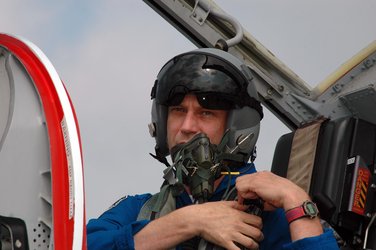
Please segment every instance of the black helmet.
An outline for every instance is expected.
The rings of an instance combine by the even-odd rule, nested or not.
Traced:
[[[162,158],[170,154],[167,142],[167,122],[168,106],[180,104],[186,94],[191,93],[196,95],[199,103],[203,108],[229,110],[227,125],[228,140],[226,144],[228,151],[237,151],[235,153],[243,155],[242,159],[245,163],[249,158],[255,146],[259,132],[259,123],[263,116],[262,108],[258,99],[257,92],[252,81],[251,71],[244,63],[234,56],[224,51],[217,49],[200,49],[178,55],[166,63],[160,71],[152,89],[151,98],[153,99],[152,110],[152,122],[149,126],[151,135],[156,138],[156,145],[155,147],[157,158]],[[247,138],[247,143],[238,144],[239,142]]]

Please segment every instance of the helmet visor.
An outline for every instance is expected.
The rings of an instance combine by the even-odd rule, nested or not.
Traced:
[[[217,110],[228,110],[236,108],[236,102],[231,96],[227,96],[216,92],[212,93],[208,92],[197,92],[189,91],[188,89],[184,92],[177,92],[173,91],[170,96],[170,98],[166,101],[164,105],[169,106],[176,106],[180,104],[183,100],[186,94],[193,94],[196,96],[199,103],[203,108]]]
[[[248,83],[237,69],[232,67],[228,64],[217,58],[208,56],[203,54],[185,54],[178,58],[174,58],[164,66],[158,76],[154,90],[154,96],[157,103],[168,106],[180,104],[186,94],[191,93],[197,96],[198,101],[202,107],[210,109],[232,109],[242,105],[245,98],[249,98],[246,87]]]

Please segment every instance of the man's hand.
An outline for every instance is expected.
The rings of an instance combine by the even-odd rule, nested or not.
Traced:
[[[224,248],[232,250],[236,250],[240,249],[236,244],[238,243],[243,246],[247,247],[249,249],[258,249],[258,243],[263,239],[263,235],[261,231],[262,227],[262,221],[260,217],[246,213],[245,211],[247,207],[239,204],[234,201],[222,201],[218,202],[210,202],[198,205],[189,206],[193,217],[195,216],[195,222],[198,226],[198,235],[206,240]]]
[[[252,174],[241,176],[236,179],[236,188],[238,192],[238,197],[245,199],[253,199],[260,198],[264,200],[265,204],[265,210],[272,210],[276,208],[283,208],[286,210],[300,205],[306,200],[310,198],[307,193],[302,189],[287,179],[276,175],[267,171],[263,171]]]
[[[282,208],[286,211],[299,206],[303,204],[303,202],[310,199],[309,195],[302,189],[287,179],[276,175],[270,172],[264,171],[238,177],[236,180],[236,186],[238,193],[238,199],[240,203],[242,199],[250,199],[261,198],[264,202],[264,206],[265,210],[272,210],[276,208]],[[290,232],[292,241],[307,237],[319,235],[323,232],[322,229],[319,218],[312,219],[308,218],[301,218],[301,219],[294,221],[290,224]]]
[[[234,201],[218,201],[192,205],[178,209],[166,215],[152,221],[134,236],[135,249],[168,249],[176,246],[181,243],[194,237],[199,236],[208,241],[218,246],[232,250],[241,250],[237,245],[242,245],[250,249],[258,249],[258,243],[263,240],[263,235],[261,231],[262,225],[262,221],[260,217],[246,213],[247,206],[241,205]]]

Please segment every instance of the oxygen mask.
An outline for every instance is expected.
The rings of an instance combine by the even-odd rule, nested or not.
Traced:
[[[210,141],[206,134],[201,133],[194,136],[189,142],[175,146],[171,151],[171,155],[174,163],[172,167],[174,167],[176,171],[176,175],[178,182],[182,181],[185,185],[189,186],[193,198],[199,203],[204,203],[210,198],[214,191],[214,181],[219,176],[220,170],[219,163],[215,163],[215,154],[216,146],[210,143]]]

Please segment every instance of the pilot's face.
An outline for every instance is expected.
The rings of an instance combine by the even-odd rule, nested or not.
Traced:
[[[168,110],[167,129],[167,140],[170,151],[175,145],[187,142],[198,133],[205,133],[213,144],[219,144],[225,131],[228,111],[222,110],[213,110],[204,108],[199,104],[195,95],[186,95],[181,103],[176,106],[170,106]]]

